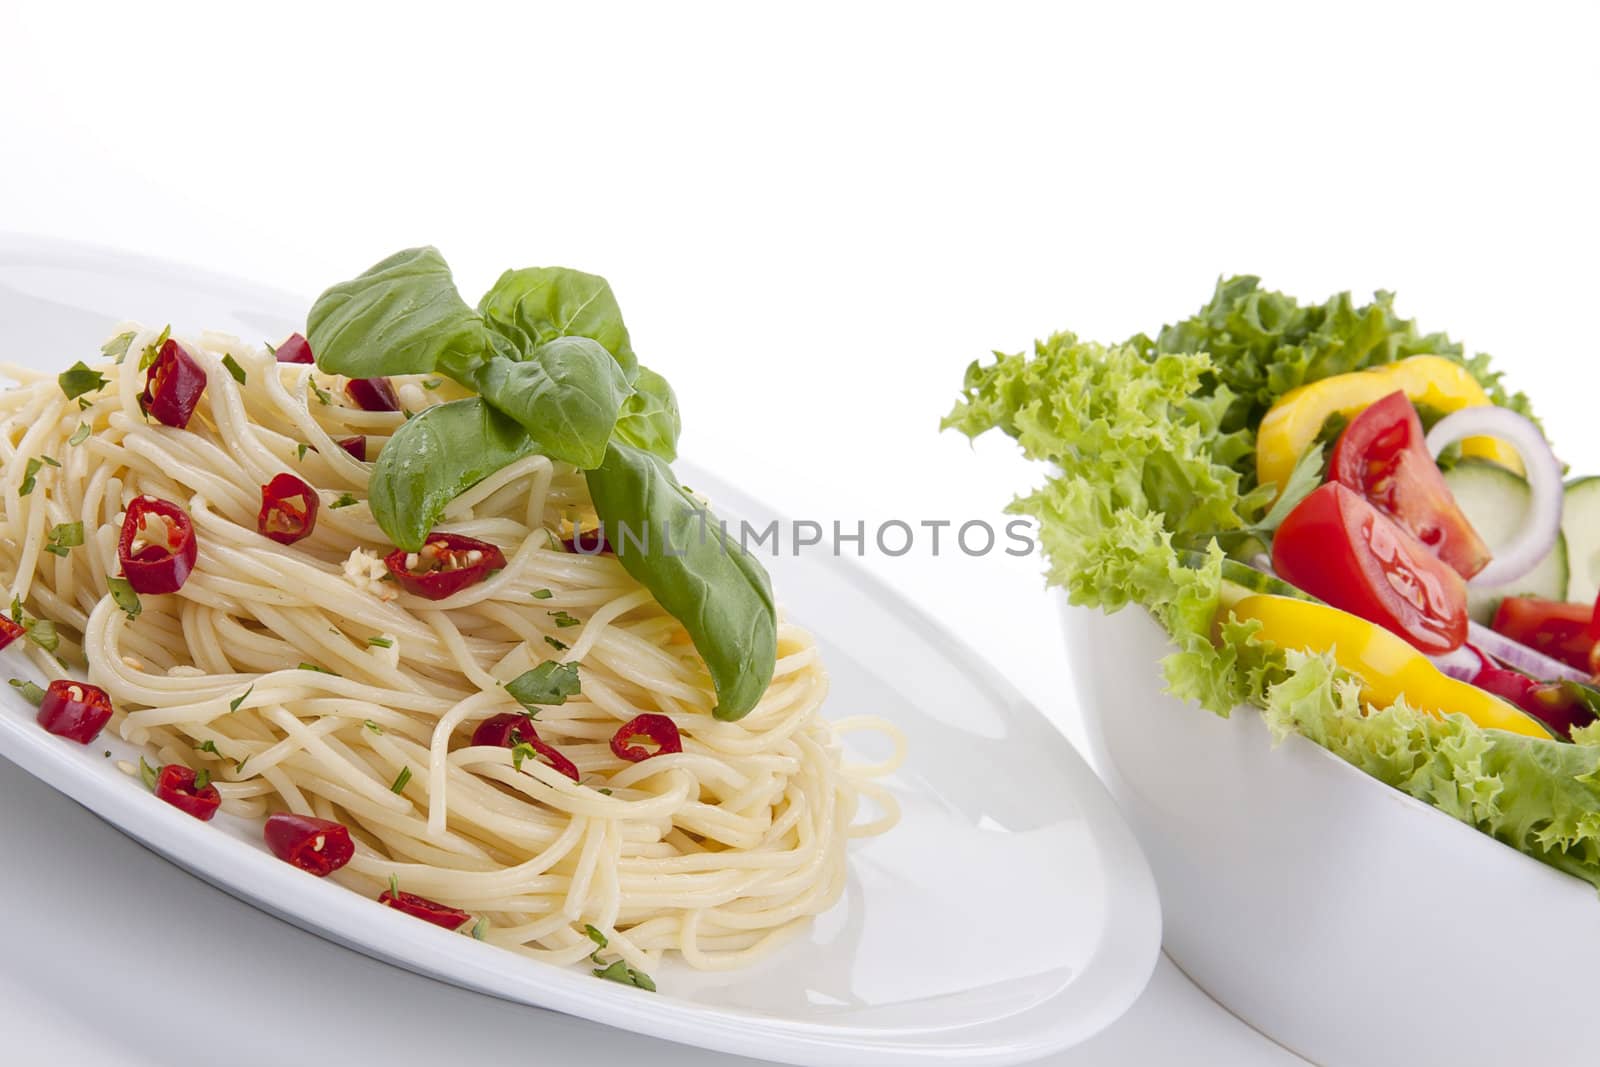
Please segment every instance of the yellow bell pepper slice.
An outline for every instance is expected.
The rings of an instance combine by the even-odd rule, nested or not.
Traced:
[[[1257,435],[1257,471],[1259,483],[1284,486],[1301,455],[1310,447],[1328,418],[1336,414],[1351,418],[1378,400],[1399,389],[1414,403],[1447,413],[1467,407],[1490,405],[1490,399],[1474,377],[1460,364],[1439,355],[1417,355],[1385,366],[1330,377],[1295,388],[1281,396],[1261,422]],[[1462,440],[1462,455],[1486,459],[1521,474],[1525,472],[1516,450],[1495,438],[1475,437]]]
[[[1447,713],[1462,713],[1479,726],[1543,739],[1553,736],[1538,721],[1507,702],[1479,688],[1444,675],[1428,659],[1400,637],[1379,626],[1351,614],[1321,604],[1284,597],[1260,594],[1244,597],[1233,604],[1232,611],[1240,620],[1255,619],[1262,623],[1259,636],[1283,648],[1313,653],[1331,652],[1339,665],[1362,681],[1364,700],[1385,708],[1403,696],[1409,707],[1440,717]]]

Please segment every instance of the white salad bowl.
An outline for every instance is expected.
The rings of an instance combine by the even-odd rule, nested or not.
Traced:
[[[1245,706],[1226,720],[1168,694],[1159,662],[1173,646],[1149,614],[1133,607],[1109,617],[1087,608],[1065,608],[1067,640],[1094,761],[1145,848],[1164,904],[1164,948],[1180,967],[1215,998],[1262,1032],[1324,1067],[1524,1064],[1545,1067],[1594,1062],[1594,1041],[1586,1030],[1595,999],[1591,977],[1600,948],[1600,903],[1595,890],[1386,785],[1297,734],[1276,745],[1259,713]]]

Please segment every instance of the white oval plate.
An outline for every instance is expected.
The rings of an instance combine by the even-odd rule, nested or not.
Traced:
[[[651,995],[593,978],[586,970],[557,968],[423,924],[280,863],[262,848],[256,824],[224,818],[201,824],[156,799],[114,765],[135,751],[108,736],[85,749],[39,730],[30,705],[0,685],[0,754],[197,876],[291,923],[414,972],[505,998],[692,1045],[798,1064],[1019,1063],[1081,1042],[1113,1021],[1133,1002],[1153,971],[1161,924],[1154,885],[1142,854],[1100,783],[1065,739],[1005,681],[926,617],[855,566],[829,556],[766,559],[785,610],[817,634],[832,678],[829,715],[874,712],[895,720],[909,737],[910,761],[892,783],[905,819],[891,834],[853,846],[846,897],[803,937],[753,969],[705,975],[671,963],[656,974],[661,993]],[[169,322],[182,334],[211,328],[274,342],[302,323],[306,302],[261,287],[155,260],[34,238],[0,235],[0,357],[52,369],[90,358],[116,319]],[[692,467],[685,480],[709,495],[724,516],[763,524],[775,517],[759,504]],[[11,649],[0,668],[16,676],[24,661]]]

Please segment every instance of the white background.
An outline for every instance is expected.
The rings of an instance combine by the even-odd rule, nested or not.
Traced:
[[[685,411],[684,452],[791,514],[825,522],[989,518],[1035,477],[1004,441],[967,442],[936,431],[969,360],[1061,328],[1112,340],[1192,312],[1221,273],[1248,272],[1310,300],[1340,289],[1398,289],[1402,311],[1500,357],[1576,470],[1600,470],[1594,420],[1599,342],[1590,324],[1599,287],[1597,8],[1354,5],[1037,8],[1019,5],[580,5],[26,4],[0,2],[0,228],[64,236],[185,260],[311,295],[406,244],[440,245],[470,298],[506,266],[569,264],[610,277],[642,358],[672,379]],[[28,790],[17,802],[84,835],[138,887],[192,899],[225,941],[293,947],[260,965],[303,977],[331,1003],[357,984],[397,1017],[462,1021],[437,1048],[491,1062],[528,1047],[590,1061],[700,1062],[694,1055],[441,988],[318,943],[195,884],[56,799]],[[1054,616],[1032,560],[931,555],[925,543],[909,557],[868,561],[1006,670],[1076,739],[1079,731]],[[1287,1063],[1165,965],[1150,993],[1121,1025],[1059,1064]],[[73,1061],[153,1063],[158,1050],[127,1040],[90,1005],[37,1004],[0,962],[0,1034]],[[342,1030],[384,1061],[436,1047],[382,1036],[379,1018],[357,1015]],[[73,937],[77,965],[111,968],[116,949]],[[229,1031],[270,1024],[215,1001]],[[229,1056],[254,1063],[249,1040]]]

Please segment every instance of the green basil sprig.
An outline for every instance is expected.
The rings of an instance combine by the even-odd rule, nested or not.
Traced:
[[[409,551],[419,551],[442,512],[462,491],[505,466],[537,451],[537,445],[516,421],[491,408],[483,399],[475,397],[434,405],[401,425],[380,453],[369,482],[369,504],[374,519],[396,545]]]
[[[676,460],[676,448],[681,428],[681,419],[676,396],[666,378],[641,365],[633,384],[634,391],[625,403],[615,427],[617,437],[628,443],[652,453],[669,462]]]
[[[481,317],[460,298],[447,263],[435,247],[407,249],[383,260],[355,278],[329,288],[315,301],[308,315],[307,336],[318,365],[325,371],[355,378],[381,377],[392,374],[431,373],[446,354],[478,358],[491,348],[489,332]]]
[[[505,271],[480,301],[478,310],[491,329],[514,341],[525,353],[560,337],[585,337],[597,342],[615,358],[631,384],[637,372],[637,361],[615,297],[605,278],[565,268],[528,268]]]
[[[734,721],[749,713],[771,682],[776,656],[776,615],[769,577],[756,559],[727,538],[716,519],[680,486],[667,463],[651,453],[613,441],[602,464],[586,473],[590,494],[618,560],[688,632],[709,671],[718,699],[715,717]]]
[[[435,248],[404,250],[319,296],[308,317],[307,336],[320,369],[353,377],[428,373],[448,376],[479,395],[430,408],[398,427],[378,456],[369,487],[371,512],[380,527],[400,548],[417,551],[452,500],[477,482],[524,456],[538,453],[585,469],[592,498],[621,564],[683,625],[707,666],[717,695],[716,717],[733,721],[749,713],[771,682],[776,656],[776,619],[769,579],[759,562],[727,539],[716,520],[681,488],[668,465],[676,456],[681,420],[676,397],[666,379],[638,363],[614,295],[604,278],[558,267],[506,271],[474,309],[459,296],[447,263]]]

